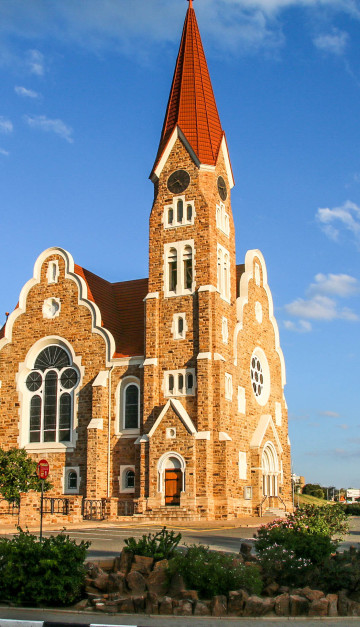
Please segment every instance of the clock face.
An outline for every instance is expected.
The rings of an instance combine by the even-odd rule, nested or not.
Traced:
[[[219,176],[217,182],[218,190],[220,197],[223,201],[225,201],[227,197],[227,189],[226,184],[222,176]]]
[[[174,194],[179,194],[186,190],[190,182],[190,175],[184,170],[177,170],[171,174],[168,180],[167,185],[170,192]]]

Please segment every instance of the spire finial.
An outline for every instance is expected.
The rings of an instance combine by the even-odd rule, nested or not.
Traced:
[[[189,4],[189,8],[193,8],[193,0],[188,0]]]

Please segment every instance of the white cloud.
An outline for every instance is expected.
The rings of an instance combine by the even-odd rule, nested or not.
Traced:
[[[44,56],[39,50],[33,49],[28,51],[27,56],[27,65],[31,73],[39,76],[43,76],[45,70],[44,67]]]
[[[348,33],[334,29],[332,34],[327,34],[319,35],[314,38],[313,42],[316,47],[322,51],[333,54],[338,55],[343,55],[345,51],[349,38]]]
[[[88,0],[82,3],[69,0],[36,0],[36,11],[29,0],[0,0],[0,33],[27,36],[31,33],[34,38],[54,37],[64,42],[75,42],[84,47],[97,50],[108,45],[132,51],[141,51],[147,43],[178,41],[180,26],[186,10],[186,2],[163,0],[101,0],[101,11],[99,0]],[[360,12],[357,6],[357,0],[203,0],[195,5],[202,33],[210,36],[217,48],[254,50],[260,48],[274,50],[284,44],[283,24],[286,19],[286,10],[292,7],[319,13],[319,9],[330,20],[336,14],[346,14],[360,20]],[[336,31],[329,35],[321,35],[318,44],[334,50],[341,48],[342,32]],[[43,61],[33,57],[32,71],[42,76],[44,70]],[[143,45],[139,47],[139,38]]]
[[[46,132],[50,132],[54,133],[58,135],[70,143],[74,143],[73,142],[72,134],[73,132],[72,128],[67,125],[60,119],[50,119],[43,115],[34,116],[26,115],[24,118],[26,122],[30,127],[42,130]]]
[[[0,116],[0,133],[8,134],[12,132],[13,130],[13,123],[8,119],[2,116]]]
[[[5,156],[9,156],[10,153],[7,150],[0,148],[0,154]]]
[[[337,427],[343,430],[347,430],[349,427],[349,425],[344,423],[344,424],[337,425]]]
[[[339,207],[331,208],[319,208],[316,214],[316,219],[320,224],[322,229],[329,238],[335,241],[339,241],[340,231],[342,229],[350,232],[355,238],[358,244],[360,243],[360,207],[353,202],[349,200]]]
[[[308,294],[322,294],[343,297],[347,297],[360,292],[360,283],[356,278],[346,274],[326,274],[318,273],[315,277],[315,282],[311,284],[308,290]]]
[[[340,414],[336,412],[327,410],[325,411],[320,411],[319,414],[321,416],[332,418],[339,418],[340,416]]]
[[[357,321],[360,319],[358,314],[348,307],[340,307],[336,298],[347,298],[355,295],[359,293],[360,285],[359,281],[355,278],[349,275],[343,274],[326,274],[318,273],[315,277],[315,282],[311,283],[306,293],[307,298],[298,298],[284,307],[287,313],[295,317],[300,319],[297,324],[287,321],[284,326],[289,330],[293,330],[297,331],[302,328],[305,320],[322,320],[329,321],[337,319],[341,319],[349,321]]]
[[[35,99],[39,98],[39,94],[36,92],[30,89],[20,86],[15,86],[14,89],[15,93],[20,96],[25,97],[32,98],[30,99]]]
[[[286,329],[292,331],[300,333],[304,333],[309,332],[312,330],[312,326],[310,322],[309,321],[300,319],[300,320],[296,322],[288,320],[285,320],[283,324]]]

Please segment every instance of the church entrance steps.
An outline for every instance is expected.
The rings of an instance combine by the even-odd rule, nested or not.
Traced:
[[[281,518],[285,518],[287,517],[287,513],[284,509],[276,508],[268,508],[265,513],[265,515],[269,515],[274,516]]]
[[[154,509],[145,511],[144,513],[134,514],[133,519],[141,521],[164,521],[171,522],[182,520],[200,520],[199,514],[190,511],[180,506],[166,506],[164,507],[154,508]]]

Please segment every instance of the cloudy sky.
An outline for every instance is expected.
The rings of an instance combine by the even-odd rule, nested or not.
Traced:
[[[342,487],[360,487],[359,347],[360,343],[360,59],[359,52],[360,10],[358,0],[194,0],[222,123],[226,131],[236,183],[231,198],[237,232],[238,264],[248,248],[260,248],[265,256],[287,367],[286,394],[289,410],[294,473],[305,475],[307,481]],[[30,278],[37,255],[49,246],[60,245],[71,252],[76,262],[112,281],[147,276],[148,218],[152,200],[152,185],[147,178],[155,157],[187,4],[182,0],[0,0],[0,151],[1,227],[0,324],[16,304],[21,286]]]

